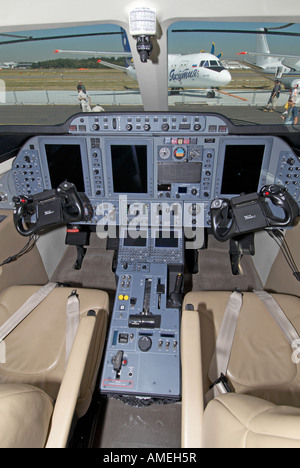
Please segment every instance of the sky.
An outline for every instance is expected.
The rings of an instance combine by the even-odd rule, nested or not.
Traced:
[[[180,29],[232,29],[255,30],[261,27],[279,26],[275,23],[270,24],[254,23],[179,22],[170,26],[168,33],[168,47],[169,53],[195,53],[204,50],[210,53],[212,41],[215,43],[215,54],[223,53],[223,59],[232,59],[237,58],[236,53],[243,51],[255,51],[256,45],[256,36],[247,34],[227,34],[215,32],[206,33],[200,32],[179,33],[174,31]],[[117,51],[122,51],[121,36],[111,36],[107,35],[81,38],[63,39],[56,39],[44,41],[9,45],[0,45],[0,62],[9,61],[38,61],[66,57],[67,55],[56,55],[52,53],[56,49]],[[79,27],[19,32],[14,34],[37,37],[50,37],[54,35],[83,34],[94,32],[115,32],[121,30],[117,25],[98,25]],[[300,55],[300,37],[267,36],[271,52],[278,53]],[[283,32],[295,32],[300,33],[300,24],[281,30]],[[13,38],[0,37],[0,43]],[[80,58],[89,57],[81,54]],[[76,58],[74,54],[69,57]]]

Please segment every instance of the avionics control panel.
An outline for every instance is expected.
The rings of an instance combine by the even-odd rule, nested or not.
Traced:
[[[85,192],[91,203],[92,211],[83,223],[117,225],[137,221],[148,226],[153,225],[153,218],[170,214],[178,218],[182,224],[187,220],[207,228],[210,224],[209,208],[212,200],[217,197],[231,197],[241,193],[257,192],[264,184],[273,183],[284,185],[298,202],[300,198],[299,185],[300,161],[290,147],[282,140],[276,137],[254,136],[229,136],[226,120],[217,115],[145,113],[96,114],[86,113],[77,116],[69,122],[69,134],[62,136],[36,136],[27,141],[13,163],[12,172],[13,184],[2,185],[1,189],[6,195],[1,203],[2,208],[12,208],[12,195],[33,194],[48,189],[57,188],[62,181],[67,180],[74,183],[79,192]],[[161,203],[161,213],[157,214],[157,203]],[[174,215],[174,203],[179,214]],[[192,210],[196,215],[190,216]]]
[[[155,231],[145,230],[145,234],[135,238],[122,229],[119,243],[117,273],[117,288],[100,385],[101,392],[111,394],[133,395],[172,398],[179,398],[181,393],[180,376],[180,310],[182,301],[184,253],[181,229],[165,232],[165,238],[162,230]]]

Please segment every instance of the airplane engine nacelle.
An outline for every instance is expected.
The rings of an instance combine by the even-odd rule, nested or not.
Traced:
[[[128,76],[133,79],[136,80],[137,80],[137,76],[135,68],[131,66],[127,67],[126,71]]]

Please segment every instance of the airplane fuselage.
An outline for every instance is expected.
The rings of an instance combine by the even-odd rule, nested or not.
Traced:
[[[255,62],[245,60],[245,63],[257,73],[272,81],[279,79],[286,89],[288,89],[300,85],[300,61],[298,56],[288,55],[282,55],[271,53],[265,34],[257,34],[256,43],[256,52],[240,52],[236,55],[249,55],[255,57]],[[263,31],[262,29],[257,31]]]
[[[169,87],[174,88],[190,87],[194,88],[201,87],[216,87],[225,86],[231,82],[231,76],[228,70],[224,67],[219,59],[214,55],[206,53],[197,53],[199,54],[179,55],[169,55],[168,78],[168,83]]]
[[[232,79],[228,70],[224,67],[219,59],[214,55],[206,53],[197,53],[199,54],[177,55],[169,55],[168,76],[168,87],[173,88],[217,88],[228,85]],[[136,72],[133,66],[129,66],[127,69],[127,74],[133,79],[137,80]]]
[[[259,74],[272,81],[276,78],[279,79],[286,89],[288,89],[294,86],[296,81],[300,81],[300,72],[295,71],[290,68],[284,66],[280,62],[272,64],[267,66],[261,70],[254,70]]]
[[[285,87],[287,89],[291,88],[296,80],[300,80],[300,73],[296,71],[292,71],[292,70],[286,67],[283,67],[284,70],[281,72],[283,73],[278,76],[278,78]],[[273,81],[274,81],[274,76],[276,76],[276,70],[278,70],[274,67],[271,67],[266,69],[263,73],[265,77]]]

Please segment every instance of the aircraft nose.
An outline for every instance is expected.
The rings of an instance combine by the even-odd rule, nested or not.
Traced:
[[[225,86],[231,82],[232,78],[230,72],[227,70],[225,69],[221,71],[219,75],[220,85],[221,83],[224,87]]]

